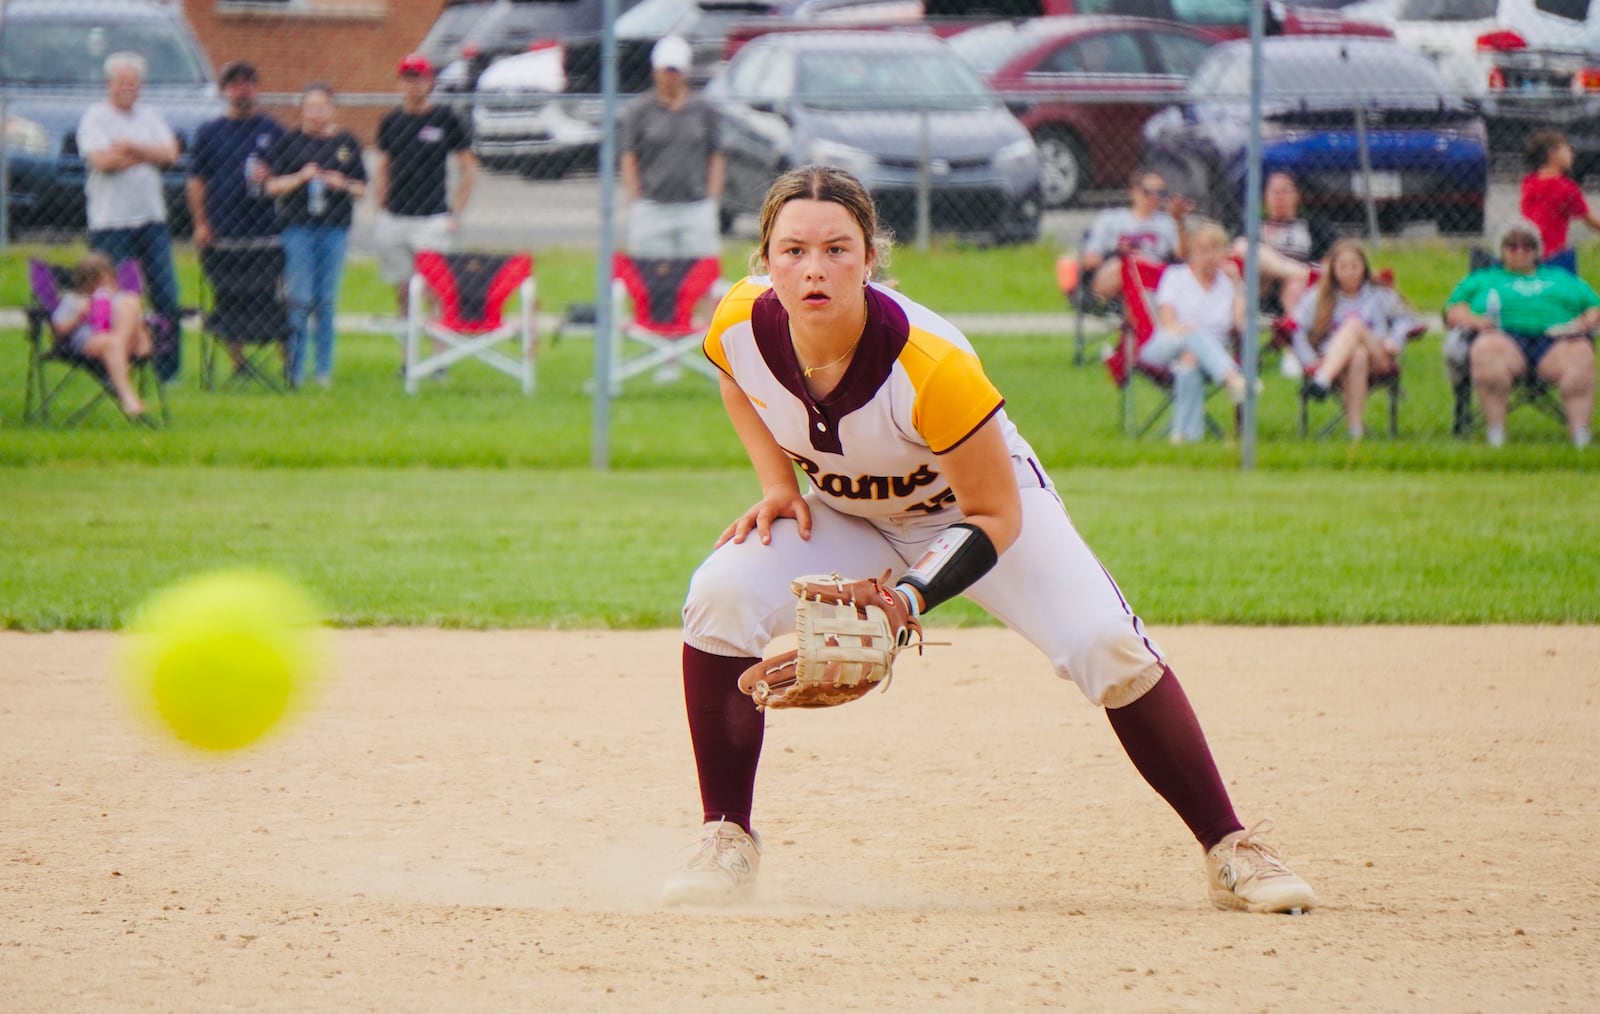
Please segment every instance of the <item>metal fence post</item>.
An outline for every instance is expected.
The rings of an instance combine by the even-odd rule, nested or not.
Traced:
[[[1358,91],[1354,103],[1354,116],[1366,219],[1370,243],[1376,248],[1381,242],[1381,237],[1372,185],[1372,172],[1364,101]]]
[[[927,107],[920,107],[917,164],[916,215],[916,248],[920,251],[926,251],[930,244],[931,222],[931,204],[930,129]]]
[[[8,145],[0,140],[0,255],[8,250],[10,218]],[[0,126],[6,122],[6,95],[0,91]]]
[[[618,82],[614,23],[617,15],[618,0],[602,0],[602,21],[600,55],[601,89],[603,97],[602,130],[599,151],[600,209],[600,227],[596,267],[593,431],[591,443],[591,467],[600,471],[609,470],[609,431],[611,399],[611,373],[612,329],[619,326],[613,315],[611,290],[617,144],[616,131]]]

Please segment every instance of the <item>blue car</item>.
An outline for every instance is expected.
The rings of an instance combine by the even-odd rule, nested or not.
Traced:
[[[176,5],[138,0],[10,0],[0,5],[0,89],[5,90],[4,133],[8,218],[15,227],[81,229],[85,222],[85,163],[77,151],[76,128],[85,109],[105,97],[103,62],[112,52],[131,51],[141,54],[149,66],[139,102],[159,109],[185,149],[197,126],[223,112],[209,61]],[[170,219],[176,231],[186,231],[189,219],[184,194],[187,157],[183,156],[163,174]]]
[[[1483,234],[1488,163],[1486,127],[1474,107],[1448,85],[1427,58],[1390,39],[1346,37],[1276,37],[1263,40],[1262,172],[1288,171],[1300,185],[1305,213],[1327,222],[1364,222],[1369,192],[1382,230],[1397,231],[1413,220],[1435,220],[1441,233]],[[1144,127],[1144,160],[1167,178],[1169,191],[1193,198],[1201,210],[1233,226],[1241,221],[1247,167],[1250,67],[1249,42],[1243,40],[1215,46],[1196,70],[1181,105],[1153,116]]]

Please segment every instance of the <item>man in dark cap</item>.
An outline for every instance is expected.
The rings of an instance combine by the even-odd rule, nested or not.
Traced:
[[[263,193],[262,184],[268,174],[268,156],[285,129],[257,107],[259,77],[253,65],[241,60],[225,64],[219,76],[219,86],[228,103],[227,113],[198,127],[191,147],[187,197],[193,221],[193,241],[198,248],[208,246],[215,240],[257,240],[277,234],[274,201]]]

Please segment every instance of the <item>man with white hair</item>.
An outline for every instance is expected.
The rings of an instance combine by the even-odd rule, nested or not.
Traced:
[[[178,309],[178,288],[173,262],[161,170],[177,161],[180,151],[175,135],[157,110],[138,102],[147,67],[143,57],[131,51],[111,54],[104,62],[107,98],[90,106],[79,120],[77,146],[88,167],[85,187],[89,246],[117,262],[130,257],[138,259],[151,305],[175,335]],[[157,335],[156,369],[163,382],[176,378],[180,365],[178,341],[164,341]]]
[[[629,202],[627,253],[640,258],[691,258],[720,254],[719,207],[726,168],[718,113],[709,103],[691,94],[686,76],[692,65],[692,47],[680,36],[665,36],[656,43],[651,54],[653,89],[627,105],[619,120],[620,174],[625,195]]]

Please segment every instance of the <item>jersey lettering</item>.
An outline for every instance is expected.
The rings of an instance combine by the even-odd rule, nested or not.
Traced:
[[[859,475],[853,477],[831,472],[824,472],[818,463],[799,455],[790,454],[815,488],[826,495],[838,498],[856,500],[880,500],[903,499],[912,495],[920,488],[937,482],[940,476],[926,464],[921,464],[908,476],[889,476]],[[919,506],[910,509],[924,509]]]

